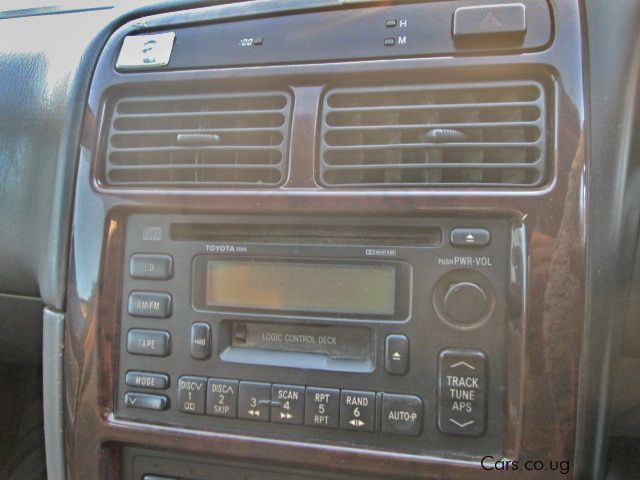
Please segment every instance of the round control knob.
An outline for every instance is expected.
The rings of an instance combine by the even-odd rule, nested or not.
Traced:
[[[475,322],[483,318],[486,313],[489,301],[487,296],[481,287],[474,283],[468,282],[458,282],[450,285],[445,295],[443,304],[445,312],[450,319],[458,323],[467,324]]]

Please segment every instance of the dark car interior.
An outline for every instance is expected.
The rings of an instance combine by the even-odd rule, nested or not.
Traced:
[[[639,137],[640,3],[636,0],[173,0],[154,2],[147,0],[9,0],[0,4],[0,480],[30,480],[521,479],[640,480],[640,141]]]

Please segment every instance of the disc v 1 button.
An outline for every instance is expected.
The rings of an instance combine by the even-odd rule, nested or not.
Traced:
[[[178,396],[177,407],[180,412],[203,415],[205,412],[205,408],[207,389],[207,378],[191,376],[181,376],[178,381]]]

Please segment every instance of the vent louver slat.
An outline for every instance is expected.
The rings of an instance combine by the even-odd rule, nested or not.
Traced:
[[[106,183],[114,186],[199,188],[214,187],[250,187],[277,186],[284,182],[287,163],[291,99],[286,92],[245,93],[182,95],[121,98],[114,104],[106,152]]]
[[[430,85],[332,89],[324,96],[320,150],[320,183],[326,187],[348,186],[353,187],[411,187],[426,186],[472,187],[537,186],[545,180],[546,143],[545,92],[539,83],[530,81],[514,81],[486,84]]]

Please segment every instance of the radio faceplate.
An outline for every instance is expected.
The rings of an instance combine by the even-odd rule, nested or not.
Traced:
[[[405,452],[481,456],[501,453],[505,399],[505,330],[507,322],[509,282],[522,280],[510,278],[512,224],[508,220],[347,218],[175,215],[133,214],[127,221],[120,327],[119,376],[115,401],[117,418],[220,432],[385,449]],[[394,290],[393,313],[361,314],[335,307],[318,312],[311,294],[312,307],[304,311],[206,305],[206,266],[208,261],[226,261],[237,281],[252,270],[235,270],[234,262],[290,264],[393,266]],[[288,305],[288,298],[271,298],[287,292],[267,284],[269,305]],[[244,280],[249,289],[259,288],[251,274]],[[331,306],[331,298],[322,298],[320,304]],[[270,278],[264,271],[255,275]]]

